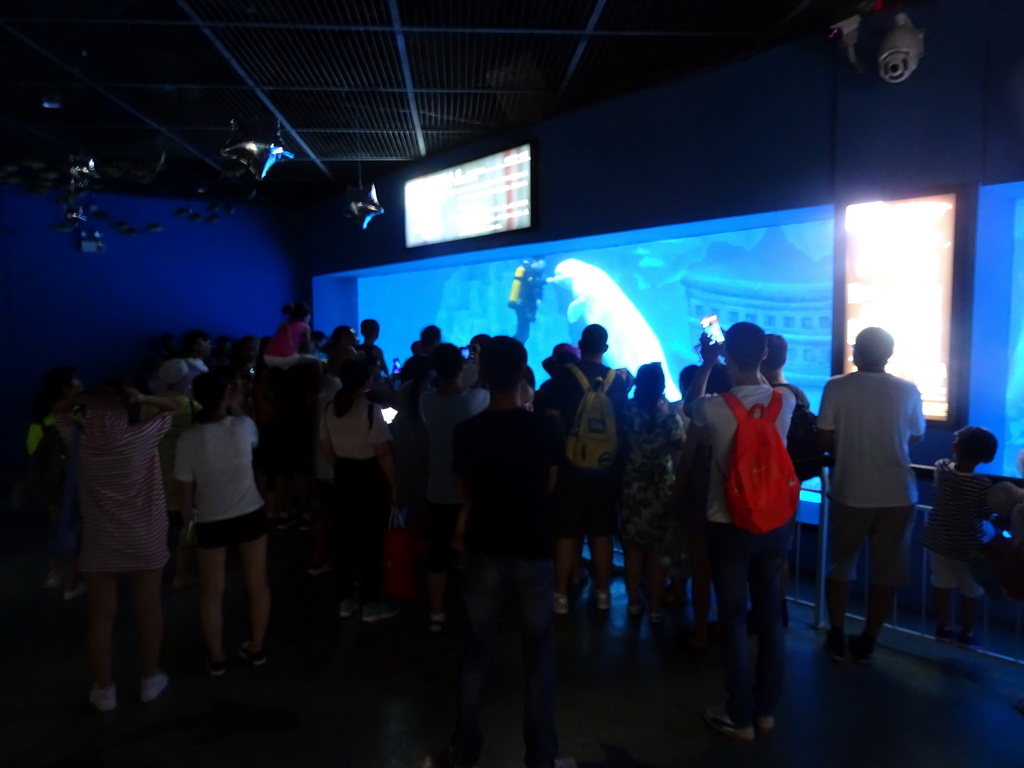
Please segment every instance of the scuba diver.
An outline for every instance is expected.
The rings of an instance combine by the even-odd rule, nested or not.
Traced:
[[[508,302],[508,307],[516,311],[517,327],[513,337],[524,345],[529,337],[531,324],[536,320],[538,307],[541,301],[544,286],[547,281],[543,276],[545,261],[543,257],[525,260],[516,268]]]

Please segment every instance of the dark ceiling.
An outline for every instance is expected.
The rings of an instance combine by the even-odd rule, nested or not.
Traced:
[[[105,188],[129,192],[193,196],[198,188],[223,197],[245,198],[256,186],[260,201],[301,205],[423,157],[550,116],[751,54],[799,36],[826,33],[830,25],[857,12],[887,4],[858,0],[232,0],[5,0],[0,5],[0,180],[45,192],[66,185],[69,154],[94,157]],[[258,184],[241,164],[220,155],[233,117],[264,130],[269,138],[279,118],[285,146],[296,159],[276,165]],[[60,109],[43,108],[44,99],[60,102]]]

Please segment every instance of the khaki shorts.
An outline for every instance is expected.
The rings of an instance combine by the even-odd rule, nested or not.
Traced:
[[[932,570],[931,582],[934,587],[941,589],[958,589],[964,597],[979,598],[984,594],[984,589],[973,580],[968,562],[957,560],[929,551],[929,557]]]
[[[833,501],[830,509],[828,547],[828,578],[839,581],[847,581],[855,577],[856,560],[866,539],[869,543],[869,582],[873,585],[887,587],[903,586],[908,582],[909,545],[915,505],[877,508],[862,508],[852,507]]]

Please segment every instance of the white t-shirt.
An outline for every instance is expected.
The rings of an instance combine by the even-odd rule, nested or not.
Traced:
[[[320,426],[320,440],[329,437],[336,457],[363,460],[376,456],[374,446],[390,441],[390,432],[379,407],[363,399],[357,399],[352,407],[340,418],[336,416],[333,408],[327,408],[321,419]]]
[[[455,426],[486,409],[489,404],[489,391],[480,389],[465,389],[457,395],[447,395],[432,391],[423,393],[420,398],[420,412],[427,429],[429,458],[429,468],[427,498],[430,502],[441,504],[456,504],[461,501],[453,492],[453,453],[452,440]]]
[[[318,400],[318,412],[322,418],[326,410],[331,407],[336,394],[341,388],[341,381],[337,376],[331,373],[325,373],[323,379],[322,390]],[[315,454],[315,479],[326,482],[333,483],[334,471],[333,466],[329,463],[318,445]]]
[[[824,388],[821,408],[817,421],[818,428],[835,432],[834,455],[835,463],[831,473],[831,496],[835,501],[850,506],[868,508],[904,506],[917,502],[917,486],[910,464],[908,439],[924,434],[926,427],[920,392],[914,384],[887,373],[859,371],[831,378]]]
[[[709,479],[706,515],[709,521],[719,523],[731,523],[732,519],[724,498],[724,486],[729,468],[729,463],[737,426],[736,418],[720,395],[709,395],[692,402],[692,422],[695,426],[707,428],[712,450],[711,475]],[[736,386],[729,391],[748,409],[759,403],[767,405],[770,401],[773,391],[778,391],[782,398],[782,405],[775,425],[785,443],[795,403],[795,396],[791,391],[784,389],[774,390],[769,384]]]
[[[180,482],[195,482],[194,506],[198,513],[198,522],[203,523],[228,519],[250,513],[261,508],[265,504],[256,486],[252,465],[252,449],[258,444],[258,433],[255,423],[247,415],[227,417],[217,422],[196,424],[185,431],[178,441],[175,453],[174,478]]]

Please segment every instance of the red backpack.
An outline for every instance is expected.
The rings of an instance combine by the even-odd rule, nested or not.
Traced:
[[[765,533],[788,523],[795,513],[799,499],[800,485],[791,459],[776,427],[776,419],[781,409],[782,397],[778,391],[773,391],[769,405],[755,404],[748,412],[738,398],[728,392],[722,398],[737,420],[737,429],[731,453],[724,491],[725,501],[736,526],[754,533]]]

